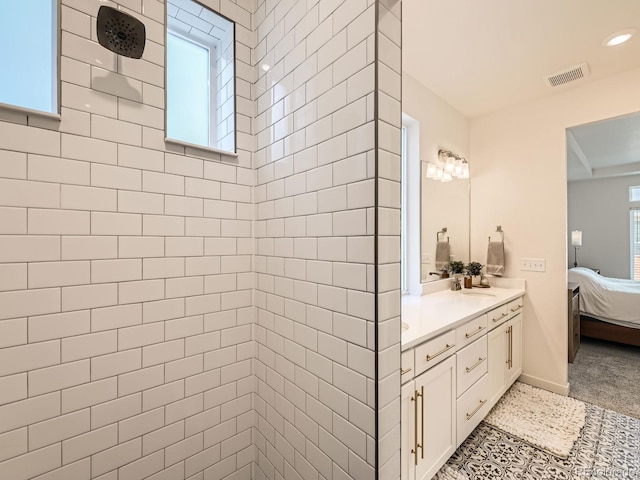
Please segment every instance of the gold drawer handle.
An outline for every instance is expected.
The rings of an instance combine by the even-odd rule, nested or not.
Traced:
[[[523,307],[522,305],[520,305],[516,306],[517,307],[511,309],[512,312],[515,312]]]
[[[475,408],[473,412],[469,413],[466,413],[466,419],[469,420],[478,412],[487,401],[486,399],[481,401],[480,401],[479,405]]]
[[[444,348],[438,352],[432,355],[426,355],[426,361],[430,361],[435,358],[439,356],[454,347],[455,347],[455,344],[446,344]]]
[[[467,333],[465,334],[465,338],[470,338],[476,335],[486,328],[485,326],[481,325],[480,325],[477,330],[471,333]]]
[[[466,373],[469,373],[476,368],[485,360],[486,360],[486,357],[482,358],[483,357],[479,357],[477,362],[473,365],[470,367],[465,367]]]
[[[412,369],[413,368],[409,367],[403,370],[401,370],[401,375],[403,375],[411,371]]]
[[[502,313],[500,317],[496,318],[493,319],[494,322],[496,322],[509,315],[507,314],[509,313]]]

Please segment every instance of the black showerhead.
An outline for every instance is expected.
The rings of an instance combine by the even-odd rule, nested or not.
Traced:
[[[145,45],[146,33],[144,24],[140,21],[132,16],[108,6],[102,5],[99,10],[97,17],[97,35],[99,43],[103,46],[119,55],[137,59],[141,58],[144,50]]]

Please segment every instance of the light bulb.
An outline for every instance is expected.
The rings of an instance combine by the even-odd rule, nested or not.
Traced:
[[[434,178],[434,177],[436,173],[436,165],[435,165],[431,163],[427,163],[426,177],[429,178]]]
[[[460,176],[463,170],[463,164],[462,160],[457,160],[455,163],[455,167],[453,173],[453,175],[458,176]]]
[[[441,180],[443,177],[444,171],[443,169],[438,167],[436,170],[436,173],[434,177],[432,177],[436,180]]]
[[[452,180],[452,174],[449,172],[444,172],[441,181],[442,182],[444,183],[449,182]]]
[[[455,167],[456,158],[452,156],[451,156],[447,158],[445,166],[445,170],[450,173],[454,171]]]
[[[462,172],[459,177],[460,178],[464,179],[469,178],[469,167],[468,163],[464,162],[462,166]]]

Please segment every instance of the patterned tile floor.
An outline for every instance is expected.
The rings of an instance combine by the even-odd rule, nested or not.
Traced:
[[[640,420],[636,419],[587,403],[587,413],[585,425],[579,438],[567,459],[563,460],[529,445],[520,439],[481,423],[448,461],[448,465],[467,474],[470,480],[515,479],[519,480],[592,479],[602,480],[609,479],[640,479]]]

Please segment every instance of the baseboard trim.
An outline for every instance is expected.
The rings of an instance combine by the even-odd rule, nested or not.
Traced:
[[[531,375],[525,374],[521,374],[518,380],[529,385],[553,392],[564,396],[568,396],[569,392],[569,383],[564,384],[566,385],[559,384],[542,379]]]

